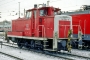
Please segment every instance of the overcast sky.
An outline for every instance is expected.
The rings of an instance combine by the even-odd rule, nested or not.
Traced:
[[[23,13],[25,7],[25,9],[31,9],[33,7],[34,4],[41,4],[41,3],[46,3],[47,2],[47,0],[0,0],[0,11],[1,13],[0,13],[1,15],[0,15],[2,18],[0,18],[0,21],[2,21],[6,19],[7,20],[11,21],[12,19],[18,18],[18,15],[15,15],[16,13],[18,13],[18,8],[19,8],[19,5],[18,2],[20,2],[20,11],[21,11],[21,13]],[[68,11],[68,10],[75,10],[75,9],[79,9],[81,5],[90,5],[90,0],[50,0],[50,6],[59,7],[60,9],[64,11]],[[12,12],[12,11],[15,11],[15,12]],[[14,15],[14,16],[13,16]]]

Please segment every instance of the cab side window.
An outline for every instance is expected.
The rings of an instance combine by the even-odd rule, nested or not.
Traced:
[[[26,17],[27,19],[31,18],[32,12],[33,11],[27,11],[26,13]]]
[[[40,16],[46,16],[47,14],[47,10],[40,10]]]

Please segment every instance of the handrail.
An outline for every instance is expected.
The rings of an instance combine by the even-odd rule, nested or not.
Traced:
[[[85,37],[86,25],[86,20],[84,20],[84,35]]]
[[[42,37],[46,37],[45,30],[45,29],[44,25],[37,25],[39,26],[37,27],[42,26]],[[44,35],[43,33],[44,31]]]
[[[80,30],[82,32],[81,26],[79,25],[72,25],[74,28],[74,26],[78,26],[78,34]],[[71,25],[58,25],[61,26],[65,26],[66,29],[66,27],[66,26],[70,26]],[[73,31],[73,27],[72,30]],[[66,30],[65,28],[65,32]],[[71,33],[73,34],[73,32]],[[64,36],[65,36],[65,35],[64,34]]]

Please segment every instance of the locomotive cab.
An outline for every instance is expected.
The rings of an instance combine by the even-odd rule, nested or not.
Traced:
[[[57,14],[59,14],[57,13],[61,10],[59,8],[49,7],[41,7],[43,8],[39,8],[40,12],[40,16],[53,16]]]

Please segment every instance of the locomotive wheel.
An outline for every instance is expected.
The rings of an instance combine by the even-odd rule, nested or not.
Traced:
[[[18,43],[17,44],[20,49],[24,46],[22,44]]]
[[[17,44],[19,48],[22,48],[23,46],[21,40],[17,40]]]
[[[41,45],[41,49],[43,52],[43,45]]]
[[[43,46],[42,44],[39,48],[38,46],[38,50],[43,51]]]
[[[33,39],[31,42],[31,48],[34,49],[35,48],[35,44]]]
[[[24,46],[27,48],[29,48],[28,43],[29,42],[25,42]]]

